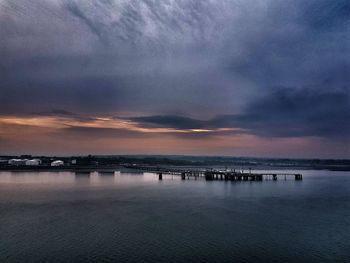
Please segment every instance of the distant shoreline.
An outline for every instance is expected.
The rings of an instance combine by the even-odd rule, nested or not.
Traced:
[[[91,155],[83,156],[57,157],[42,156],[23,155],[19,156],[0,156],[0,171],[73,171],[104,171],[108,172],[115,171],[142,171],[141,167],[160,167],[165,168],[204,169],[208,168],[246,170],[250,169],[255,170],[318,170],[341,171],[350,171],[350,160],[346,159],[339,160],[325,159],[299,159],[277,158],[258,158],[236,157],[182,156],[145,156],[141,155],[137,156],[107,156]]]
[[[131,171],[137,171],[144,172],[140,169],[131,167],[126,167],[122,165],[106,165],[94,166],[86,165],[82,166],[78,165],[51,166],[47,165],[42,165],[38,166],[1,166],[0,171],[17,172],[84,172],[88,171],[93,172],[105,172],[120,171],[124,172]],[[269,165],[255,165],[257,166],[249,165],[228,165],[224,166],[220,165],[182,165],[178,166],[172,165],[152,165],[148,167],[175,168],[202,169],[210,168],[221,169],[232,169],[241,170],[242,168],[247,171],[250,167],[252,171],[257,170],[318,170],[341,171],[350,171],[350,166],[346,165],[342,166],[303,166]]]

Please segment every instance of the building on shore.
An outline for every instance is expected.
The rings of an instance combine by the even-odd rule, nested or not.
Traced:
[[[37,166],[41,164],[42,163],[40,159],[30,159],[32,160],[27,160],[25,164],[27,166]]]
[[[56,161],[51,162],[51,166],[63,166],[64,164],[64,162],[60,160],[56,160]]]
[[[10,159],[8,162],[9,165],[18,166],[23,166],[27,164],[25,163],[29,160],[27,159]]]

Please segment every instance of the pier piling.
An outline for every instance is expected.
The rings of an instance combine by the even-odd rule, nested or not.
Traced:
[[[294,178],[297,182],[302,180],[302,174],[286,173],[280,173],[258,172],[256,173],[252,172],[250,167],[248,173],[241,170],[236,171],[235,169],[227,170],[227,169],[223,171],[221,170],[208,169],[204,170],[194,169],[186,169],[176,168],[168,169],[170,168],[152,167],[137,167],[133,166],[133,169],[145,170],[145,171],[157,173],[158,175],[158,179],[161,180],[163,179],[163,174],[177,175],[181,177],[182,180],[190,179],[192,178],[196,180],[203,178],[207,181],[219,180],[232,181],[256,181],[271,180],[276,181],[280,178],[286,181],[290,178]]]
[[[295,174],[295,180],[299,180],[297,181],[302,180],[302,175],[300,174]]]

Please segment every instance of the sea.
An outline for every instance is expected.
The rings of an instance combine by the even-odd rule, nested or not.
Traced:
[[[178,176],[164,175],[160,182],[157,175],[152,173],[78,174],[70,172],[0,172],[0,262],[192,262],[350,262],[350,172],[319,170],[288,170],[282,172],[303,173],[303,181],[296,181],[292,178],[261,181],[206,181],[202,179],[181,180]]]

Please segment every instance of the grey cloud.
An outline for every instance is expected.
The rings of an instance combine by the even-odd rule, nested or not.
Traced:
[[[344,72],[345,67],[349,67],[350,26],[349,5],[348,1],[339,1],[317,0],[313,1],[282,1],[270,6],[269,15],[262,21],[261,25],[255,24],[250,25],[244,35],[241,52],[228,51],[226,63],[226,69],[233,74],[237,73],[250,79],[262,87],[281,85],[293,86],[312,85],[332,76],[337,71]],[[349,83],[349,78],[344,74],[336,79],[344,85]]]
[[[207,0],[201,1],[172,1],[168,0],[158,1],[153,0],[133,1],[84,1],[76,0],[67,2],[66,7],[70,12],[84,23],[95,34],[104,41],[108,41],[112,45],[115,40],[127,41],[138,46],[146,45],[148,47],[155,45],[159,48],[165,45],[178,45],[197,44],[198,41],[211,41],[218,36],[222,28],[222,23],[229,18],[229,14],[225,8],[234,6],[232,2],[224,0],[225,1],[215,2]]]
[[[34,112],[28,114],[24,113],[23,115],[27,117],[29,116],[31,117],[32,116],[36,117],[38,116],[51,117],[55,117],[62,118],[60,117],[67,119],[76,120],[80,122],[88,122],[96,120],[96,117],[90,117],[92,116],[78,114],[62,109],[52,109],[48,111]]]
[[[75,0],[38,1],[28,0],[1,1],[0,12],[0,114],[28,114],[63,109],[79,116],[113,115],[124,116],[153,116],[132,118],[142,126],[153,127],[165,126],[185,129],[211,127],[240,127],[248,132],[264,136],[321,136],[346,135],[349,126],[340,124],[347,118],[350,77],[348,71],[350,62],[349,1],[318,0],[306,1],[269,1],[240,0],[206,1],[188,0],[175,1],[165,0],[97,1]],[[286,86],[302,88],[286,90]]]
[[[39,80],[32,80],[25,82],[20,80],[12,82],[14,85],[10,87],[6,86],[2,88],[3,92],[0,96],[1,105],[0,110],[2,114],[10,114],[14,112],[18,114],[29,114],[33,112],[44,112],[55,107],[78,113],[83,115],[90,114],[112,111],[116,109],[115,105],[121,96],[123,91],[119,90],[113,79],[101,79],[89,78],[84,80],[61,80],[48,82]]]
[[[93,23],[82,11],[76,3],[72,2],[67,2],[67,8],[71,13],[82,21],[91,31],[94,34],[101,40],[103,40],[102,34],[101,31],[98,26]]]
[[[307,23],[310,27],[321,30],[325,28],[336,27],[340,27],[347,26],[345,22],[349,21],[350,9],[350,5],[349,1],[339,1],[316,0],[310,1],[306,4],[306,7],[302,10],[301,15],[304,19],[305,23]]]
[[[350,131],[350,125],[348,120],[350,119],[350,101],[349,90],[346,88],[338,90],[318,90],[314,88],[304,88],[300,89],[290,88],[279,88],[247,105],[245,111],[242,115],[231,118],[232,124],[237,124],[244,129],[248,129],[251,133],[264,136],[293,137],[311,136],[332,137],[340,136],[343,138],[349,137]],[[214,120],[218,123],[228,121],[230,124],[230,117]]]
[[[277,88],[271,92],[254,100],[249,103],[241,114],[218,116],[208,120],[200,120],[178,116],[152,116],[131,118],[130,120],[137,122],[141,127],[163,127],[179,129],[203,129],[238,128],[247,133],[267,137],[303,137],[308,136],[331,137],[339,136],[342,138],[349,138],[350,130],[350,96],[347,88],[334,91],[320,90],[314,88],[307,88],[299,89],[282,87],[284,88]]]
[[[129,118],[129,120],[136,122],[139,126],[144,127],[150,128],[155,127],[167,127],[181,129],[196,129],[205,128],[207,123],[206,121],[203,121],[191,118],[179,116],[173,116],[169,115],[165,116],[161,115],[156,115],[158,116],[153,116],[137,117]]]
[[[35,115],[50,116],[67,116],[71,117],[72,116],[76,116],[76,114],[72,112],[61,109],[53,109],[49,111],[38,112],[34,112],[31,114]]]
[[[148,137],[147,134],[142,133],[137,131],[133,131],[125,129],[111,128],[97,128],[93,127],[73,126],[67,126],[67,127],[57,131],[56,132],[68,138],[83,138],[94,139],[117,138],[115,139],[122,138],[143,138]]]

